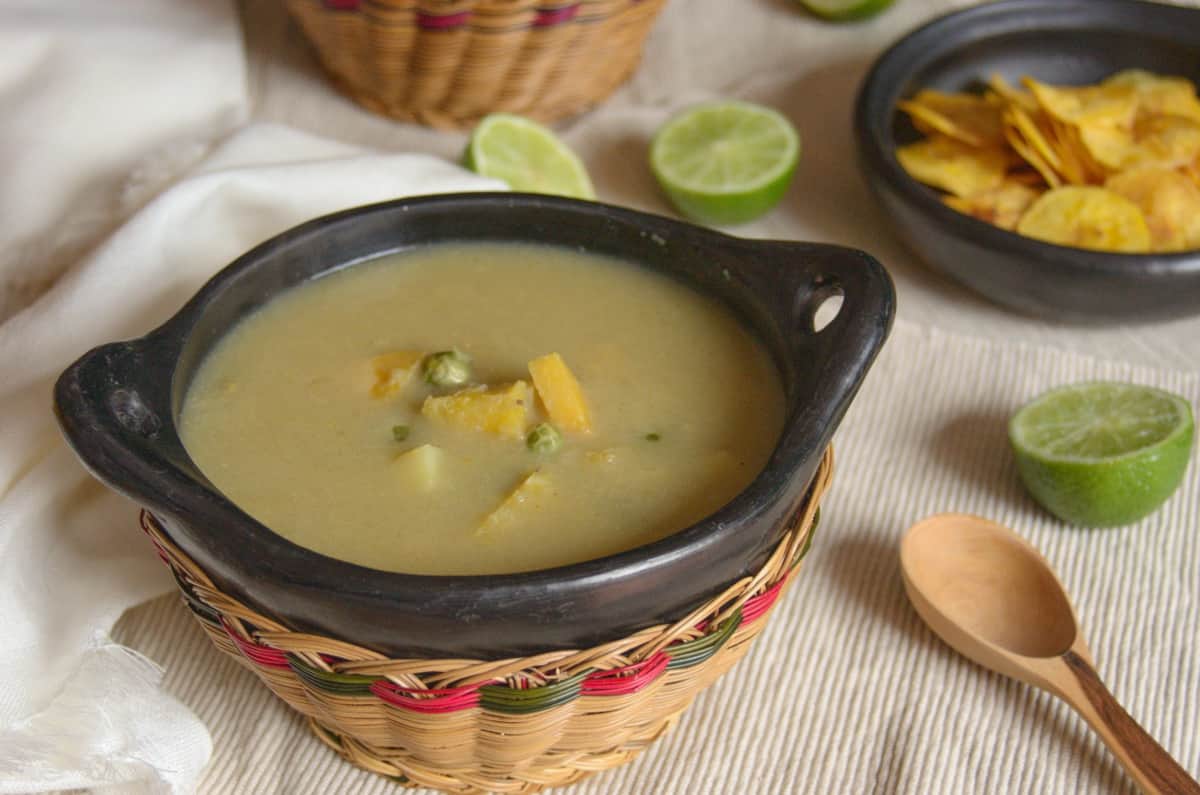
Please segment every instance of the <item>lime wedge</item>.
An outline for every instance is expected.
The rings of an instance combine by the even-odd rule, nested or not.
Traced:
[[[804,8],[815,15],[831,21],[846,21],[866,18],[874,15],[888,8],[893,0],[798,0]]]
[[[529,119],[512,114],[496,113],[483,118],[472,132],[463,158],[465,166],[478,174],[502,180],[516,191],[551,194],[583,199],[595,199],[595,192],[583,163],[551,130]]]
[[[1124,525],[1139,520],[1157,509],[1179,486],[1188,463],[1194,435],[1194,421],[1191,407],[1185,399],[1165,391],[1139,385],[1107,382],[1093,382],[1059,388],[1043,394],[1020,409],[1009,422],[1009,435],[1021,479],[1034,498],[1054,515],[1073,524],[1096,527]]]
[[[650,165],[661,187],[679,212],[692,220],[713,225],[733,225],[750,221],[764,214],[781,200],[792,178],[799,158],[800,144],[798,135],[788,120],[774,110],[747,102],[723,101],[694,106],[673,117],[656,134],[651,145]]]

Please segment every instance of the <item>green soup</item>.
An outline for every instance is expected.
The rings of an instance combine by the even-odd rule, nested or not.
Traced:
[[[208,354],[186,396],[181,423],[185,447],[206,476],[234,502],[276,532],[316,552],[373,568],[418,574],[481,574],[525,571],[587,560],[657,540],[715,511],[746,486],[762,468],[780,432],[784,411],[783,391],[769,355],[723,306],[666,277],[615,260],[553,247],[507,244],[450,244],[379,258],[292,289],[240,323]]]

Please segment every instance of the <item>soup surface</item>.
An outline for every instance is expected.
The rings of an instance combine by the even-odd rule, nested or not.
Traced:
[[[664,276],[611,259],[553,247],[504,244],[450,244],[388,256],[335,273],[289,291],[240,323],[204,360],[186,396],[181,422],[184,444],[199,467],[234,503],[286,538],[323,554],[378,569],[419,574],[481,574],[525,571],[587,560],[657,540],[714,512],[748,484],[764,465],[782,427],[785,400],[770,356],[723,306]],[[430,357],[445,350],[462,355]]]

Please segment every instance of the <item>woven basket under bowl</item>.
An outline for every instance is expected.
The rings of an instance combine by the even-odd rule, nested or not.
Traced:
[[[768,613],[798,571],[811,540],[820,500],[832,479],[832,449],[828,451],[778,545],[760,570],[729,585],[723,592],[673,624],[654,626],[591,649],[551,651],[536,656],[488,661],[456,659],[393,659],[336,639],[292,631],[225,594],[171,542],[154,516],[143,511],[142,524],[177,579],[185,601],[214,644],[253,672],[279,697],[306,716],[318,737],[352,763],[407,784],[458,793],[528,793],[573,782],[630,760],[670,729],[695,696],[738,661],[765,626]]]
[[[632,74],[640,59],[645,38],[666,0],[286,0],[287,7],[337,85],[349,96],[372,111],[398,119],[445,128],[465,127],[491,112],[506,111],[549,122],[578,113],[606,98]]]

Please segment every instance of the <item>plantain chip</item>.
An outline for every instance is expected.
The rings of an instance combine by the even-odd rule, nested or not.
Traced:
[[[1070,184],[1091,184],[1102,183],[1107,174],[1106,170],[1091,154],[1084,145],[1078,129],[1055,119],[1050,119],[1051,139],[1063,163],[1063,173]]]
[[[1122,164],[1122,168],[1151,165],[1158,165],[1173,168],[1183,166],[1195,161],[1200,155],[1200,122],[1183,116],[1162,115],[1140,118],[1133,127],[1135,145]]]
[[[1200,188],[1200,158],[1197,158],[1194,162],[1188,165],[1184,166],[1181,170],[1186,176],[1190,177],[1195,184]]]
[[[1180,251],[1200,248],[1200,187],[1181,172],[1163,167],[1149,167],[1129,170],[1110,177],[1105,184],[1105,188],[1132,201],[1142,210],[1150,235],[1152,250],[1158,252]]]
[[[1023,138],[1027,145],[1037,152],[1044,162],[1061,175],[1063,171],[1063,163],[1058,153],[1047,138],[1048,128],[1044,130],[1040,123],[1041,113],[1036,121],[1034,116],[1017,106],[1011,106],[1004,112],[1003,117],[1006,124],[1012,128]]]
[[[1019,220],[1016,231],[1023,235],[1056,244],[1095,250],[1130,253],[1144,253],[1149,251],[1151,239],[1145,218],[1138,205],[1124,197],[1104,188],[1092,186],[1064,186],[1047,192],[1037,199]]]
[[[1028,167],[1013,169],[1006,176],[1006,182],[1015,182],[1033,188],[1037,188],[1039,193],[1046,188],[1046,184],[1040,173],[1038,173],[1035,169]]]
[[[1019,89],[1011,85],[1001,75],[993,73],[988,80],[988,87],[991,93],[987,95],[989,100],[1002,106],[1014,106],[1019,107],[1029,113],[1038,113],[1041,108],[1036,99],[1030,92]]]
[[[1051,187],[1058,187],[1063,183],[1058,174],[1033,148],[1029,146],[1014,128],[1006,127],[1006,138],[1010,147],[1030,166],[1037,171],[1044,181]]]
[[[956,210],[1007,230],[1013,230],[1024,213],[1043,191],[1039,188],[1034,188],[1018,179],[1009,178],[998,187],[965,197],[947,196],[943,199],[946,204]]]
[[[916,127],[924,133],[937,132],[974,146],[1000,146],[1003,142],[1001,110],[983,97],[972,94],[956,94],[926,89],[919,92],[909,100],[899,102],[898,107],[908,113]]]
[[[1098,124],[1075,127],[1084,147],[1090,156],[1103,167],[1110,170],[1120,170],[1124,163],[1133,157],[1137,147],[1132,129],[1106,124]]]
[[[1170,115],[1188,117],[1200,123],[1200,100],[1197,96],[1195,84],[1183,77],[1157,75],[1144,70],[1128,69],[1117,73],[1107,78],[1101,85],[1117,85],[1132,86],[1137,94],[1138,116],[1155,115]]]
[[[998,148],[976,148],[947,136],[937,135],[899,148],[896,153],[898,161],[908,174],[919,181],[958,196],[968,196],[1000,185],[1012,160],[1008,152]]]
[[[1066,123],[1078,125],[1107,124],[1127,126],[1132,124],[1138,107],[1137,93],[1133,86],[1123,84],[1075,87],[1049,85],[1027,77],[1022,81],[1030,90],[1040,106],[1050,115]]]

